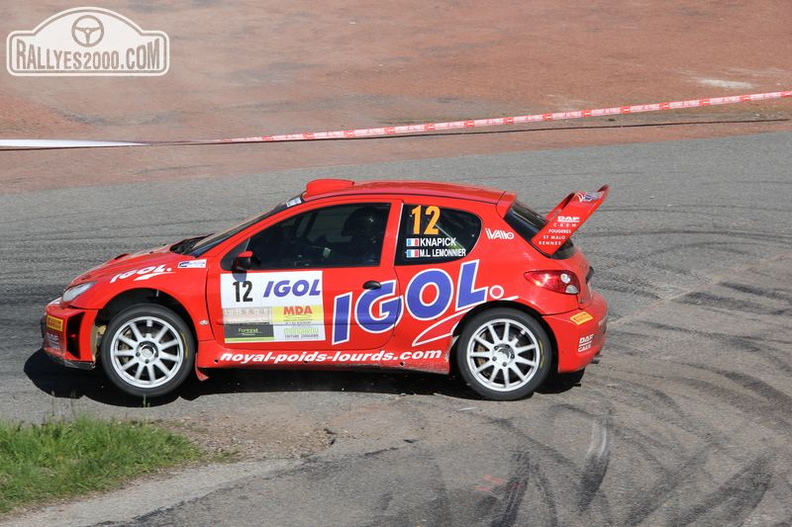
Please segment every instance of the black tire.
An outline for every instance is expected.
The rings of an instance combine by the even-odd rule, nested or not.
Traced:
[[[523,312],[507,308],[495,308],[477,314],[464,326],[457,344],[456,359],[459,370],[469,387],[485,398],[495,400],[515,400],[523,398],[535,391],[544,381],[550,371],[552,363],[552,346],[547,334],[538,321]]]
[[[182,384],[193,370],[195,358],[195,342],[190,329],[180,316],[171,310],[157,304],[141,304],[125,309],[111,320],[103,337],[100,350],[102,367],[111,381],[123,391],[134,396],[154,398],[170,393]]]

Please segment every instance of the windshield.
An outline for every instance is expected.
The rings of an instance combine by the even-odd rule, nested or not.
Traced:
[[[172,251],[177,252],[188,253],[196,257],[203,254],[212,248],[262,220],[295,205],[302,203],[302,199],[299,195],[278,205],[267,212],[251,217],[236,225],[224,231],[213,234],[200,238],[189,239],[184,241],[189,243],[187,247],[181,246],[176,249],[183,241],[171,247]]]

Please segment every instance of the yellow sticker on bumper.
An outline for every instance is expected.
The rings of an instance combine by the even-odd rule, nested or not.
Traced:
[[[589,314],[589,313],[585,311],[581,311],[581,312],[574,315],[569,319],[577,325],[581,325],[589,321],[593,320],[593,316]]]
[[[46,321],[46,327],[55,331],[60,332],[63,330],[64,322],[62,319],[57,318],[47,314]]]

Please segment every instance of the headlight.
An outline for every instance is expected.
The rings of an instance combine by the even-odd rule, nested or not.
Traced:
[[[87,282],[72,287],[67,289],[62,295],[62,299],[64,303],[68,303],[74,300],[80,295],[92,287],[96,282]]]

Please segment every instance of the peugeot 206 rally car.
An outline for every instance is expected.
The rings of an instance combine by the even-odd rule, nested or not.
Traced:
[[[600,353],[605,339],[607,304],[591,287],[592,268],[569,238],[607,197],[607,185],[596,192],[570,194],[545,219],[520,202],[513,193],[479,187],[427,182],[355,182],[347,180],[321,179],[310,182],[302,194],[225,231],[134,254],[122,254],[76,278],[59,298],[47,305],[42,324],[44,352],[64,365],[84,369],[100,364],[113,383],[130,395],[155,397],[175,390],[193,371],[203,380],[212,368],[289,368],[344,369],[369,367],[448,373],[454,362],[466,383],[483,397],[502,400],[520,399],[534,391],[552,373],[581,372]]]

